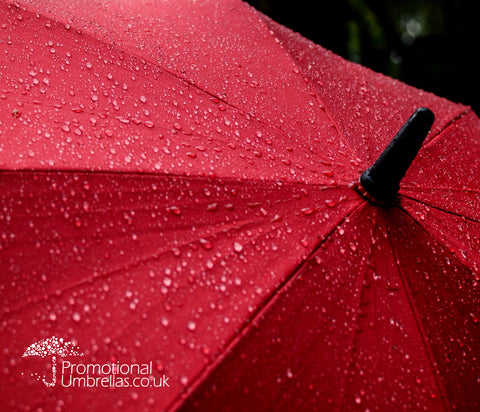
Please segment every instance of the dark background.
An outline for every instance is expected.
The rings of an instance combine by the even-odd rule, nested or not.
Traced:
[[[448,1],[420,0],[316,0],[246,0],[254,7],[278,22],[300,33],[304,36],[347,59],[361,64],[407,83],[457,102],[472,106],[476,113],[480,115],[480,101],[478,97],[479,55],[479,39],[480,16],[474,9],[477,2],[472,0],[452,0]]]

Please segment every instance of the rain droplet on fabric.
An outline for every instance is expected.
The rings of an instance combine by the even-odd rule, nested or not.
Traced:
[[[233,246],[234,251],[238,252],[239,254],[243,249],[243,245],[241,243],[237,242],[235,242]]]

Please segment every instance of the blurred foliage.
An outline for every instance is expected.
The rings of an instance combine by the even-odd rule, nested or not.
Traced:
[[[477,96],[478,88],[477,70],[474,64],[480,38],[479,34],[475,2],[468,0],[443,1],[427,0],[337,0],[331,1],[297,0],[247,0],[251,5],[278,22],[302,34],[302,35],[349,60],[356,62],[415,86],[452,100],[472,106],[476,113],[480,115],[480,103]]]

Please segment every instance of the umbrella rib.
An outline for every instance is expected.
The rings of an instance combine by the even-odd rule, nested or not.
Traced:
[[[451,246],[445,244],[443,238],[434,237],[431,232],[426,230],[424,226],[419,221],[404,208],[400,208],[401,211],[415,222],[427,236],[447,250],[451,250]],[[459,259],[455,253],[453,253],[452,260],[456,261],[459,266],[463,266],[467,267],[471,270],[473,270],[469,261],[463,262]],[[443,211],[446,213],[450,213],[450,214],[464,218],[471,221],[471,219],[465,217],[461,215],[457,215],[453,213],[447,211]],[[442,211],[444,210],[436,208],[432,206],[432,208],[438,209],[438,210]],[[480,223],[476,220],[472,220],[475,223]]]
[[[196,89],[204,93],[211,98],[217,99],[229,107],[236,110],[244,115],[247,115],[261,124],[269,128],[273,128],[281,132],[283,136],[288,138],[288,135],[279,125],[268,122],[226,100],[220,96],[213,93],[206,89],[199,86],[192,80],[187,79],[164,67],[157,61],[155,62],[148,58],[140,56],[132,50],[126,50],[115,43],[114,45],[116,49],[125,53],[129,56],[133,57],[141,62],[146,61],[163,72],[171,76],[179,81],[183,82]],[[92,34],[86,33],[85,35],[96,41],[100,42],[108,47],[112,47],[112,44],[107,41],[101,39],[93,36]],[[259,19],[266,30],[267,33],[270,33],[262,19]],[[48,17],[40,13],[39,15],[48,19]],[[94,57],[96,56],[92,53],[85,52]],[[293,61],[290,56],[287,51],[287,57]],[[342,136],[339,129],[337,128],[338,133]],[[294,61],[293,63],[297,68],[298,66]],[[32,15],[34,11],[29,10]],[[301,150],[305,152],[307,150]],[[283,46],[281,46],[285,50]]]
[[[273,303],[277,296],[291,284],[295,277],[308,263],[327,240],[335,233],[339,226],[343,224],[347,219],[368,203],[362,199],[342,218],[335,223],[332,228],[317,244],[303,262],[299,263],[292,271],[257,307],[249,319],[239,328],[237,333],[226,343],[222,351],[195,376],[189,388],[192,395],[212,370],[223,361],[228,353],[232,351],[240,339],[239,337],[245,335],[252,326],[268,309]],[[166,408],[167,411],[175,411],[180,407],[182,400],[182,396],[180,393]]]
[[[10,169],[4,169],[0,167],[0,176],[3,174],[10,174],[29,173],[37,175],[42,174],[52,174],[54,175],[69,174],[75,175],[76,174],[116,176],[124,177],[129,176],[152,177],[157,178],[168,178],[180,180],[198,180],[216,184],[219,182],[232,182],[236,184],[240,183],[251,183],[256,185],[266,183],[278,183],[279,179],[275,178],[267,179],[224,177],[220,176],[213,178],[198,175],[194,175],[166,172],[162,173],[139,171],[106,170],[78,169],[57,169],[51,170],[47,169],[43,170],[24,168],[14,170]],[[286,181],[281,183],[285,185],[292,185],[300,187],[314,187],[321,190],[342,189],[351,189],[351,181],[350,182],[330,184],[310,182],[306,183],[295,181]]]
[[[414,191],[422,191],[427,190],[436,191],[457,192],[476,193],[480,193],[480,190],[471,189],[467,188],[466,189],[462,188],[458,188],[442,187],[434,187],[418,186],[414,186],[402,185],[402,189],[406,189]],[[408,196],[403,194],[403,192],[400,193],[407,198]],[[414,200],[416,199],[412,198],[410,199]]]
[[[142,318],[143,315],[148,314],[155,310],[155,309],[160,306],[165,302],[160,302],[150,307],[144,312],[140,314],[124,328],[114,337],[118,338],[123,335],[124,335],[128,328],[134,324],[137,320]],[[257,241],[264,237],[269,235],[279,228],[273,228],[269,230],[260,234],[252,240]],[[235,251],[230,251],[230,253],[223,255],[225,259],[235,255]],[[215,262],[212,268],[217,267],[221,262]]]
[[[317,100],[321,107],[323,107],[328,118],[333,124],[341,140],[344,144],[343,146],[348,149],[352,158],[357,156],[348,142],[345,137],[341,130],[337,120],[330,114],[330,110],[327,111],[327,106],[319,96],[316,87],[311,86],[311,83],[308,83],[307,87],[311,90],[314,95],[314,98]],[[293,58],[289,52],[281,42],[275,41],[275,44],[283,50],[285,54],[287,59],[297,68],[299,73],[304,73],[303,69]],[[264,28],[266,33],[275,40],[274,36],[268,26],[262,15],[260,13],[259,19]],[[254,10],[258,13],[259,15],[258,11]]]
[[[350,346],[349,355],[349,359],[347,363],[346,371],[350,371],[353,364],[353,360],[356,349],[358,344],[357,340],[358,334],[358,328],[360,320],[360,307],[362,299],[363,294],[366,288],[364,281],[368,273],[368,268],[364,266],[364,270],[362,275],[358,280],[360,287],[360,292],[358,295],[358,300],[356,306],[356,316],[355,321],[354,330]],[[340,402],[338,406],[338,410],[340,411],[344,410],[343,406],[346,401],[345,392],[345,388],[348,377],[348,374],[345,374],[342,381],[341,387],[342,389]],[[372,231],[375,230],[380,215],[376,212],[375,222]]]
[[[158,259],[163,255],[170,252],[170,249],[149,256],[143,259],[133,262],[131,262],[127,265],[110,271],[95,278],[94,281],[98,281],[109,277],[116,274],[121,274],[124,270],[141,265],[152,260]],[[237,230],[248,227],[250,225],[256,225],[264,219],[259,219],[253,219],[245,220],[240,226],[238,223],[229,225],[231,226],[227,232],[231,230]],[[86,284],[92,283],[92,279],[86,278],[65,288],[61,292],[62,294]],[[43,300],[47,300],[54,295],[58,295],[57,292],[53,292],[42,296],[42,298],[29,302],[29,304],[33,303],[37,303]],[[204,237],[209,238],[225,231],[224,228],[208,234],[208,235]],[[9,312],[8,315],[21,311],[26,305],[17,308]],[[180,245],[171,245],[177,247],[183,247],[193,242],[191,241]],[[2,315],[0,319],[4,319],[5,315]],[[193,241],[200,241],[200,236],[199,238]],[[122,236],[116,236],[113,238],[118,238]]]
[[[20,98],[16,99],[11,99],[7,95],[6,102],[21,102],[24,104],[29,104],[40,105],[57,110],[71,111],[73,107],[65,107],[63,106],[59,107],[54,103],[37,102]],[[279,131],[286,136],[285,132],[281,128],[271,124],[268,124],[251,114],[248,115],[268,129],[274,129]],[[224,144],[231,143],[227,136],[223,132],[217,136],[216,140]],[[159,124],[156,121],[155,126],[165,132],[171,132],[171,127]],[[107,111],[106,114],[104,111],[105,118],[112,119],[120,119],[122,116],[117,116]],[[238,110],[242,115],[248,114],[242,110],[222,100],[223,103],[235,110]],[[244,146],[242,141],[236,141],[235,144],[245,150],[251,150],[253,147]],[[312,153],[298,146],[297,150],[310,155]],[[197,134],[193,133],[188,135],[198,138],[206,138],[201,134]],[[83,112],[92,115],[98,114],[94,111],[84,109]],[[141,74],[138,74],[139,77],[147,78]],[[139,120],[140,124],[145,124],[145,122]],[[209,95],[212,96],[202,89],[197,89],[203,91]],[[225,136],[224,140],[218,136]],[[132,118],[127,118],[128,120],[132,120]],[[182,78],[176,78],[180,80]]]
[[[124,334],[130,326],[132,326],[139,319],[144,315],[150,313],[164,302],[161,302],[150,307],[146,311],[139,315],[124,328],[114,337],[118,338]],[[261,233],[256,237],[252,240],[258,241],[264,237],[269,235],[279,228],[273,228],[268,231]],[[227,258],[236,254],[232,250],[229,254],[223,256]],[[249,223],[254,223],[257,221],[250,221],[241,226],[243,227],[247,227]],[[219,231],[208,236],[209,237],[223,232],[224,231]],[[143,264],[146,260],[138,262],[139,264]],[[238,225],[235,225],[234,229],[238,229]],[[220,262],[216,262],[214,266],[220,264]],[[132,265],[136,265],[138,263],[133,263]]]
[[[32,304],[38,303],[49,299],[53,296],[59,296],[73,290],[86,284],[92,284],[99,281],[116,275],[120,275],[130,268],[137,267],[153,260],[160,259],[163,255],[171,252],[171,248],[151,255],[140,260],[128,263],[127,265],[111,270],[94,278],[85,278],[62,289],[60,295],[55,291],[43,295],[39,298],[33,299],[26,304],[11,310],[7,313],[0,316],[0,320],[3,320],[13,314],[21,311],[26,307]],[[253,224],[256,226],[259,219],[254,220],[247,220],[241,225],[233,225],[229,230],[236,230],[247,227]],[[208,237],[224,232],[224,230],[219,230],[216,232],[212,233],[207,236]],[[191,243],[191,241],[180,245],[171,245],[174,247],[183,247]],[[196,241],[199,241],[199,237]]]
[[[163,304],[165,302],[160,302],[155,304],[139,314],[127,324],[119,330],[117,334],[112,337],[112,342],[120,337],[125,335],[130,327],[133,326],[146,315],[147,315]],[[257,241],[262,238],[272,233],[277,228],[273,228],[266,232],[260,234],[253,240]],[[223,257],[227,258],[230,256],[234,256],[235,252],[231,252]],[[122,269],[119,269],[110,273],[118,272]],[[137,264],[142,264],[146,261],[142,261]],[[253,221],[250,223],[254,223]],[[218,233],[221,231],[217,232]],[[218,264],[220,263],[215,263]],[[106,276],[101,276],[104,277]]]
[[[445,130],[459,122],[462,118],[466,116],[473,111],[472,110],[469,106],[467,109],[457,115],[443,126],[431,139],[422,146],[422,150],[426,148],[435,142],[441,135]]]
[[[415,222],[427,236],[435,242],[442,246],[445,250],[450,250],[451,248],[450,246],[445,244],[443,240],[443,239],[436,237],[433,236],[430,231],[427,231],[426,228],[405,209],[403,208],[399,208],[402,212]],[[463,266],[469,268],[470,268],[468,263],[463,262],[457,257],[455,253],[452,253],[452,261],[455,261],[459,266]],[[460,217],[462,217],[463,218],[464,217],[460,215]]]
[[[99,37],[96,37],[92,34],[85,32],[84,36],[88,37],[96,42],[99,42],[109,48],[113,46],[116,50],[121,51],[134,58],[141,62],[145,61],[150,63],[152,67],[156,67],[165,73],[173,77],[182,82],[185,82],[193,87],[198,90],[224,103],[228,106],[240,111],[245,114],[249,114],[248,113],[221,98],[221,97],[214,94],[205,89],[203,89],[197,85],[192,81],[182,77],[162,66],[158,62],[155,62],[147,58],[141,56],[135,53],[131,50],[127,50],[114,43],[113,44]],[[32,15],[37,16],[41,16],[48,20],[52,19],[42,13],[36,13],[31,10],[28,10]],[[90,53],[86,50],[85,53],[93,57],[96,57],[94,53]],[[82,27],[74,27],[82,30]],[[59,22],[58,18],[54,19]]]
[[[402,194],[402,196],[425,206],[430,207],[437,210],[453,216],[459,217],[466,220],[470,221],[474,223],[480,223],[480,220],[479,220],[465,216],[459,213],[453,212],[431,204],[409,196]],[[413,220],[413,218],[402,206],[401,209],[409,215]]]
[[[413,316],[423,344],[424,350],[427,356],[432,373],[434,377],[437,388],[441,396],[442,402],[446,410],[450,410],[448,400],[445,389],[439,379],[434,366],[435,362],[433,353],[428,343],[425,331],[424,330],[419,316],[415,308],[406,277],[405,276],[398,263],[398,259],[392,239],[390,226],[385,215],[385,210],[382,210],[382,215],[386,225],[388,236],[387,236],[397,270],[410,307],[410,310]],[[403,212],[407,212],[401,208],[398,208]],[[411,218],[411,216],[407,213],[406,214]],[[415,222],[417,221],[412,218]]]
[[[112,270],[97,277],[94,280],[104,279],[116,273],[121,275],[121,271],[137,266],[154,259],[157,259],[164,254],[170,252],[170,249],[159,253],[154,254],[138,261],[128,263],[128,265]],[[243,221],[239,226],[238,222],[234,224],[230,224],[231,228],[227,231],[241,229],[252,224],[256,225],[265,219],[262,218],[258,219],[251,219]],[[92,279],[86,278],[81,281],[71,285],[62,290],[62,294],[88,283],[92,283]],[[208,238],[217,234],[225,232],[225,226],[223,228],[204,236]],[[46,294],[42,298],[31,302],[32,303],[37,303],[43,300],[49,299],[54,293]],[[26,306],[21,306],[9,312],[8,315],[22,310]],[[175,247],[182,247],[193,242],[191,241],[181,245],[171,245]],[[333,188],[323,187],[322,190],[334,190],[339,188],[337,187]],[[116,236],[112,238],[118,238],[122,236]],[[199,241],[200,237],[194,241]],[[288,200],[284,200],[284,202],[288,202]],[[142,234],[146,232],[138,232]],[[3,319],[5,315],[0,318]],[[55,239],[51,240],[55,242]],[[152,231],[148,231],[153,233]]]

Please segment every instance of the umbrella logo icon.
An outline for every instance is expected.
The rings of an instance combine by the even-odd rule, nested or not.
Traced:
[[[49,382],[46,375],[40,375],[36,373],[32,373],[31,376],[44,383],[48,387],[53,387],[56,383],[56,357],[58,356],[62,357],[71,356],[83,356],[78,347],[72,342],[66,341],[62,338],[58,338],[52,335],[52,337],[35,342],[26,349],[21,358],[24,358],[30,356],[39,356],[43,358],[47,356],[52,356],[52,378]]]

